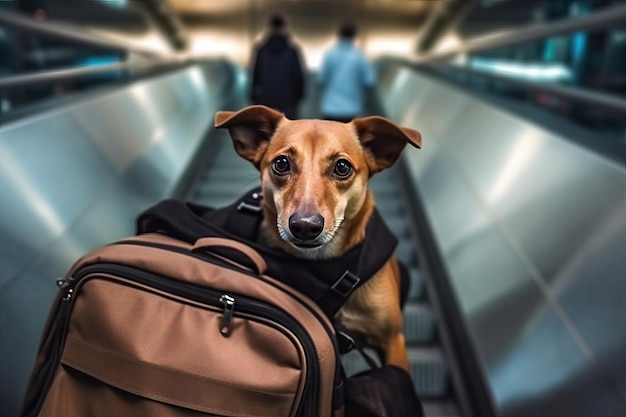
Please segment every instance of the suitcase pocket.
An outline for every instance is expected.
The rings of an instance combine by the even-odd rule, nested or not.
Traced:
[[[186,290],[177,284],[177,294],[144,283],[159,277],[129,280],[105,273],[91,271],[88,277],[79,280],[74,292],[73,311],[61,359],[62,367],[58,369],[41,414],[45,417],[48,406],[57,415],[107,416],[116,415],[155,415],[164,416],[197,415],[274,417],[296,415],[295,405],[303,394],[307,370],[303,346],[292,330],[259,313],[267,312],[268,307],[258,305],[242,296],[233,296],[235,303],[234,310],[228,311],[220,292],[193,288],[193,298],[184,297]],[[69,395],[71,407],[59,414]],[[223,330],[226,316],[229,329],[226,336]],[[91,399],[98,398],[96,405]]]
[[[298,375],[283,373],[282,378],[287,388],[284,392],[267,390],[263,391],[250,387],[232,385],[205,375],[187,373],[180,370],[145,362],[110,351],[75,338],[68,338],[62,360],[63,367],[59,369],[40,416],[47,416],[46,409],[54,410],[55,415],[72,416],[153,415],[173,417],[194,415],[227,416],[256,416],[263,417],[290,416],[297,392],[290,392],[289,387],[297,386]]]

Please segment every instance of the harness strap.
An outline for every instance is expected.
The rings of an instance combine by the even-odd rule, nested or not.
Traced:
[[[357,269],[353,271],[347,269],[334,280],[328,276],[327,288],[322,295],[315,300],[319,306],[326,311],[338,311],[356,289],[374,275],[392,254],[398,241],[388,230],[378,212],[373,210],[366,235],[370,238],[365,240],[360,252]],[[262,193],[260,186],[248,192],[235,203],[236,210],[230,210],[224,225],[225,229],[242,238],[255,241],[258,236],[258,231],[263,215],[261,207]],[[392,248],[390,252],[385,251],[387,247]]]
[[[230,210],[225,220],[224,228],[237,236],[250,241],[256,241],[258,237],[258,232],[263,216],[261,205],[262,197],[260,186],[248,192],[235,203],[236,210]]]

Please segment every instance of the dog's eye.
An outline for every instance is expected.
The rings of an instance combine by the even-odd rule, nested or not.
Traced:
[[[279,156],[274,160],[272,164],[272,168],[273,172],[277,175],[286,175],[290,170],[290,163],[286,156]]]
[[[344,179],[349,177],[352,173],[353,169],[351,165],[348,161],[344,159],[340,159],[335,165],[334,172],[335,175],[340,178]]]

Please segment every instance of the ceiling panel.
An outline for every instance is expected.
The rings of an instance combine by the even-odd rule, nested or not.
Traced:
[[[240,0],[218,1],[196,0],[170,0],[171,7],[178,13],[191,38],[191,50],[194,55],[206,55],[223,54],[242,65],[248,65],[249,52],[254,42],[264,35],[270,15],[281,12],[287,19],[291,36],[301,45],[308,67],[316,68],[324,50],[335,41],[337,28],[343,21],[353,21],[360,29],[359,44],[371,57],[383,53],[412,53],[415,43],[428,16],[440,2],[434,1],[380,0],[345,0],[341,1],[321,0]]]

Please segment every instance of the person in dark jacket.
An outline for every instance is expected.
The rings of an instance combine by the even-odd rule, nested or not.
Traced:
[[[284,113],[286,117],[293,120],[298,118],[298,109],[299,103],[304,96],[305,88],[305,80],[301,53],[299,47],[290,40],[286,28],[286,21],[281,15],[273,15],[270,20],[270,30],[263,40],[255,46],[251,85],[251,99],[254,104],[261,104],[275,109]]]

